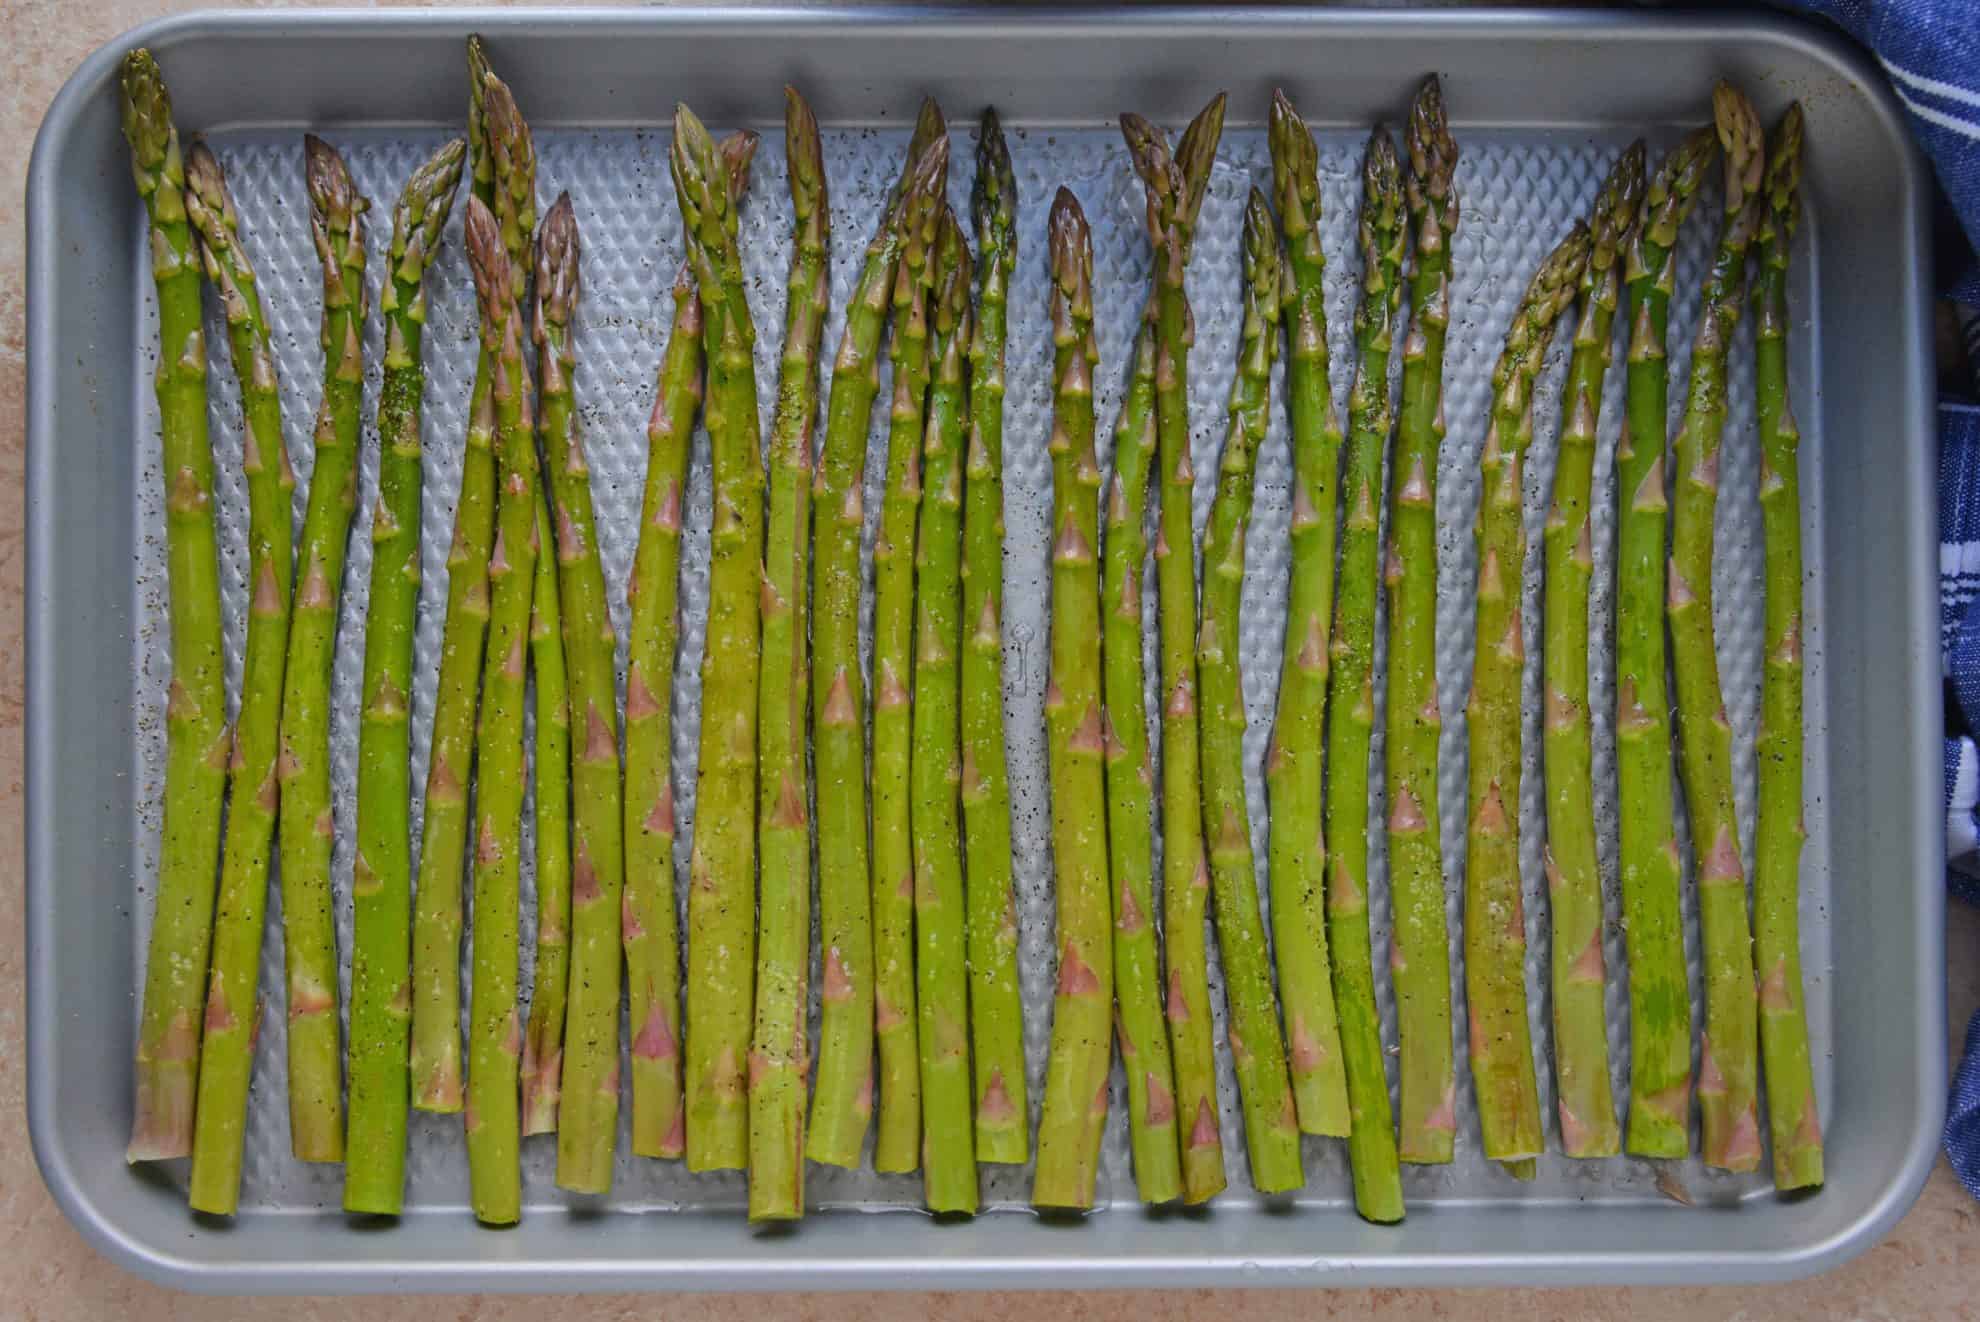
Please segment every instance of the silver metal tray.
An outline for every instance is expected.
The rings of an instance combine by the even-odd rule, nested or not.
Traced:
[[[1539,1282],[1762,1278],[1816,1271],[1872,1244],[1909,1204],[1928,1171],[1943,1105],[1942,1000],[1923,172],[1877,73],[1830,36],[1784,21],[1507,13],[1427,16],[1170,11],[759,11],[226,14],[165,20],[92,55],[51,107],[29,183],[29,1122],[40,1166],[64,1212],[118,1263],[184,1287],[233,1290]],[[1190,280],[1199,324],[1192,389],[1198,474],[1213,474],[1235,332],[1237,225],[1246,187],[1270,176],[1260,123],[1272,87],[1290,90],[1321,140],[1334,360],[1344,365],[1359,266],[1352,244],[1359,153],[1372,120],[1398,117],[1422,72],[1441,71],[1464,157],[1440,514],[1443,794],[1462,802],[1475,478],[1491,364],[1521,285],[1632,135],[1663,148],[1701,114],[1714,78],[1736,78],[1770,118],[1797,96],[1809,109],[1808,211],[1791,296],[1794,397],[1805,432],[1809,749],[1803,931],[1830,1183],[1816,1195],[1781,1200],[1764,1176],[1715,1176],[1695,1163],[1542,1160],[1539,1180],[1518,1184],[1481,1156],[1464,1096],[1456,1164],[1408,1172],[1409,1221],[1379,1229],[1354,1217],[1339,1143],[1307,1139],[1308,1186],[1295,1198],[1263,1200],[1248,1187],[1228,1062],[1220,1063],[1231,1190],[1205,1212],[1147,1211],[1135,1205],[1119,1100],[1102,1169],[1102,1211],[1073,1226],[1022,1212],[1028,1169],[984,1167],[985,1216],[953,1226],[916,1214],[918,1180],[811,1168],[812,1216],[790,1231],[747,1229],[740,1180],[622,1156],[612,1196],[579,1201],[553,1189],[549,1145],[528,1145],[523,1226],[486,1232],[468,1216],[458,1124],[415,1118],[407,1214],[396,1228],[359,1227],[339,1212],[340,1171],[295,1164],[286,1152],[280,1014],[264,1017],[241,1216],[228,1225],[187,1214],[180,1170],[125,1167],[130,1047],[161,787],[165,624],[150,285],[115,107],[114,61],[134,43],[157,51],[188,132],[205,132],[229,169],[273,317],[291,448],[306,475],[318,300],[299,187],[299,129],[332,137],[378,206],[463,114],[462,37],[479,30],[538,132],[543,198],[571,189],[587,242],[578,388],[616,611],[635,532],[646,414],[680,242],[663,126],[677,98],[717,125],[753,124],[767,134],[745,218],[763,370],[775,362],[787,238],[776,86],[802,85],[827,129],[836,299],[842,301],[922,92],[940,97],[954,125],[953,198],[965,197],[974,113],[994,102],[1010,127],[1023,200],[1010,358],[1006,672],[1034,1095],[1042,1079],[1052,944],[1042,739],[1049,399],[1041,224],[1054,185],[1075,187],[1096,228],[1103,420],[1111,417],[1148,265],[1138,194],[1111,119],[1131,107],[1175,126],[1220,87],[1233,101]],[[1749,840],[1759,664],[1757,463],[1748,382],[1736,376],[1716,570],[1721,648]],[[421,658],[437,648],[473,306],[455,229],[433,277]],[[1254,824],[1264,878],[1262,760],[1276,686],[1289,493],[1282,404],[1262,455],[1243,618]],[[1524,804],[1534,1034],[1547,1049],[1538,774]],[[218,495],[233,665],[240,645],[243,491],[223,445]],[[703,575],[690,526],[678,738],[691,767]],[[1672,369],[1684,369],[1714,202],[1708,195],[1681,246]],[[1611,1033],[1620,1092],[1627,1035],[1610,789],[1600,791],[1610,900]],[[1558,345],[1543,391],[1527,518],[1538,535],[1565,351]],[[354,536],[342,637],[359,638],[369,540]],[[212,410],[217,442],[240,425],[232,372],[215,357]],[[1596,621],[1609,619],[1612,519],[1598,503]],[[338,816],[348,819],[354,720],[337,725]],[[1607,492],[1622,374],[1613,372],[1597,480]],[[1455,933],[1463,821],[1444,814]],[[422,782],[431,674],[416,695],[415,783]],[[344,649],[336,709],[354,713],[358,657]],[[1595,648],[1596,710],[1610,707],[1612,668]],[[1378,848],[1374,935],[1387,938]]]

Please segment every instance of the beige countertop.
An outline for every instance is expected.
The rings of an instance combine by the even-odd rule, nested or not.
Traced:
[[[1607,1322],[1688,1322],[1692,1319],[1952,1319],[1973,1317],[1980,1306],[1980,1213],[1941,1160],[1917,1205],[1885,1242],[1828,1277],[1772,1287],[1474,1292],[1185,1292],[1036,1295],[707,1297],[600,1297],[555,1304],[558,1318],[743,1319],[773,1314],[819,1322],[885,1321],[940,1315],[955,1322],[1027,1316],[1036,1320],[1120,1318],[1146,1322],[1222,1316],[1241,1308],[1254,1318],[1497,1319],[1603,1319]],[[0,1316],[68,1322],[99,1319],[145,1322],[285,1317],[420,1322],[441,1318],[538,1319],[546,1310],[541,1300],[464,1297],[353,1301],[201,1300],[171,1293],[126,1275],[93,1253],[58,1212],[42,1185],[26,1140],[23,1070],[0,1068]],[[21,491],[24,474],[24,182],[33,136],[54,93],[85,54],[139,22],[195,5],[178,0],[0,0],[0,490]],[[0,1062],[23,1058],[22,843],[23,506],[16,498],[0,500]],[[1951,1049],[1956,1051],[1967,1019],[1980,1004],[1980,916],[1955,904],[1949,916]]]

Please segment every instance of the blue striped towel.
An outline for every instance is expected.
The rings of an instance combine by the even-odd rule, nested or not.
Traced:
[[[1980,250],[1980,0],[1780,0],[1787,7],[1832,20],[1871,51],[1885,71],[1971,248]],[[1949,889],[1970,903],[1980,903],[1980,753],[1974,738],[1980,730],[1980,407],[1964,399],[1942,398],[1940,408],[1941,643],[1948,698],[1944,759]],[[1954,1079],[1944,1140],[1948,1158],[1970,1193],[1980,1199],[1980,1015],[1967,1030],[1964,1056]],[[1972,269],[1973,253],[1940,253],[1942,270]],[[1980,283],[1970,273],[1955,296],[1960,303],[1980,304]]]

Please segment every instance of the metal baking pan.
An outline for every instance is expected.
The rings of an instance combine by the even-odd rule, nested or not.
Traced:
[[[44,1176],[67,1216],[118,1264],[181,1287],[251,1291],[1609,1282],[1780,1278],[1820,1270],[1872,1245],[1924,1182],[1941,1120],[1944,1068],[1925,224],[1926,176],[1878,72],[1831,35],[1783,19],[1543,13],[1421,15],[1170,10],[378,12],[194,15],[153,24],[92,55],[57,97],[41,130],[29,179],[28,944],[29,1129]],[[1465,160],[1441,505],[1445,797],[1462,797],[1462,686],[1470,665],[1469,538],[1489,369],[1520,285],[1632,135],[1663,148],[1702,114],[1714,79],[1737,79],[1769,120],[1793,97],[1809,109],[1807,212],[1792,292],[1794,401],[1805,432],[1810,837],[1803,909],[1819,1098],[1829,1137],[1827,1188],[1786,1201],[1761,1176],[1713,1176],[1694,1163],[1542,1161],[1540,1179],[1522,1186],[1482,1159],[1467,1110],[1453,1167],[1410,1171],[1408,1222],[1378,1229],[1353,1216],[1340,1144],[1308,1139],[1306,1190],[1263,1201],[1244,1182],[1240,1122],[1224,1079],[1231,1190],[1206,1212],[1148,1212],[1134,1205],[1118,1103],[1098,1213],[1074,1226],[1021,1213],[1029,1172],[986,1167],[986,1214],[966,1224],[864,1214],[916,1206],[916,1180],[812,1169],[812,1214],[794,1231],[745,1227],[739,1182],[624,1157],[611,1198],[573,1201],[552,1188],[546,1152],[530,1145],[523,1226],[490,1233],[468,1217],[457,1124],[416,1118],[407,1214],[396,1228],[359,1227],[338,1211],[339,1172],[291,1162],[281,1121],[280,1014],[265,1016],[242,1214],[228,1225],[189,1216],[178,1170],[125,1167],[130,1050],[158,812],[164,629],[150,295],[114,93],[115,60],[134,43],[155,49],[172,84],[183,130],[206,133],[229,168],[274,316],[291,447],[306,470],[317,308],[296,163],[301,128],[330,135],[381,208],[419,153],[458,128],[465,100],[461,41],[482,31],[540,135],[544,197],[571,188],[589,242],[578,385],[615,597],[632,547],[645,414],[679,242],[663,129],[677,98],[717,125],[753,124],[767,133],[746,218],[767,367],[781,326],[784,215],[777,85],[801,84],[828,130],[837,304],[923,92],[947,106],[964,162],[975,111],[994,102],[1012,127],[1024,201],[1010,363],[1007,678],[1034,1073],[1042,1067],[1050,973],[1050,871],[1041,835],[1047,389],[1041,220],[1053,185],[1071,183],[1096,224],[1104,420],[1115,408],[1130,324],[1148,275],[1138,196],[1111,121],[1125,107],[1177,126],[1217,88],[1233,100],[1190,281],[1199,319],[1193,386],[1198,474],[1211,474],[1233,354],[1237,218],[1246,186],[1268,172],[1260,123],[1272,87],[1291,91],[1321,139],[1335,363],[1343,364],[1358,264],[1352,245],[1356,167],[1370,122],[1399,115],[1422,72],[1442,72]],[[1750,839],[1759,570],[1750,389],[1741,381],[1727,443],[1719,567],[1721,645]],[[435,646],[472,316],[467,280],[453,238],[434,275],[422,656]],[[1244,627],[1254,783],[1276,684],[1288,469],[1282,418],[1263,449]],[[1535,1035],[1547,1046],[1536,774],[1525,807]],[[1681,249],[1672,365],[1683,370],[1714,199],[1706,197]],[[1536,529],[1558,407],[1559,345],[1544,390],[1528,508]],[[219,499],[229,578],[238,578],[240,492],[223,454]],[[215,441],[240,424],[230,371],[215,355]],[[355,537],[343,636],[355,638],[369,543]],[[698,633],[690,626],[679,701],[690,740]],[[1461,876],[1462,817],[1446,812],[1447,873]],[[1598,556],[1596,621],[1610,615],[1606,547]],[[1619,1082],[1628,1016],[1611,986]],[[1598,482],[1621,416],[1611,394]],[[688,613],[705,590],[690,555]],[[1597,711],[1612,673],[1597,657]]]

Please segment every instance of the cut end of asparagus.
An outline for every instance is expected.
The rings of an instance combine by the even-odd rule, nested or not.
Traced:
[[[1790,105],[1777,125],[1771,143],[1766,170],[1767,224],[1769,228],[1766,237],[1783,245],[1793,237],[1798,217],[1798,190],[1801,176],[1804,117],[1800,102]]]
[[[535,267],[536,335],[540,344],[548,330],[568,328],[579,294],[580,281],[579,232],[570,195],[562,193],[545,216],[537,234]]]
[[[1456,144],[1450,133],[1438,78],[1434,74],[1425,79],[1412,106],[1405,140],[1410,162],[1410,203],[1412,211],[1428,211],[1446,235],[1456,227],[1456,207],[1452,186],[1458,155]]]
[[[408,281],[419,278],[439,249],[440,237],[465,165],[467,147],[464,140],[457,138],[447,143],[411,175],[394,209],[393,232],[391,252],[395,276]]]
[[[1715,127],[1719,143],[1725,154],[1725,211],[1728,216],[1736,215],[1760,188],[1765,160],[1764,137],[1758,117],[1747,97],[1730,83],[1722,81],[1715,87],[1713,97]]]
[[[1007,275],[1015,268],[1014,232],[1017,190],[1013,166],[995,109],[986,109],[982,118],[977,156],[977,169],[972,202],[972,221],[979,245],[986,255],[993,253]]]
[[[183,173],[169,92],[153,55],[141,47],[125,56],[120,80],[122,127],[131,151],[134,172],[141,195],[150,197],[162,182],[180,183]]]
[[[808,235],[815,222],[821,221],[825,202],[826,176],[821,144],[814,114],[802,95],[788,84],[785,88],[786,106],[786,148],[790,189],[794,206],[795,228],[800,242],[815,241],[818,236]]]

